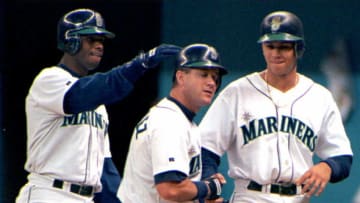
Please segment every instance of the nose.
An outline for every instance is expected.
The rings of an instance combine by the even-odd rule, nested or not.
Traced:
[[[217,80],[211,76],[208,76],[207,81],[207,85],[211,87],[212,88],[216,88],[217,84]]]
[[[94,47],[94,48],[98,50],[103,51],[104,47],[103,43],[98,41],[96,43],[95,41],[93,45]]]

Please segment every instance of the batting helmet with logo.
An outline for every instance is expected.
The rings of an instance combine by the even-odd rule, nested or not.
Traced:
[[[268,42],[273,41],[284,41],[295,42],[297,56],[301,57],[304,51],[305,47],[303,25],[300,19],[294,14],[290,12],[286,11],[278,11],[270,13],[266,16],[261,23],[260,28],[260,38],[258,39],[258,43]]]
[[[63,51],[71,54],[75,54],[79,51],[81,47],[81,43],[80,36],[83,35],[103,35],[108,38],[114,38],[115,34],[105,29],[105,24],[104,20],[101,15],[97,12],[90,9],[78,9],[71,11],[67,13],[59,20],[57,28],[57,44],[59,49]]]
[[[202,44],[198,43],[196,44],[192,44],[182,49],[182,50],[179,54],[177,62],[177,66],[181,68],[181,67],[188,68],[199,68],[212,69],[214,68],[219,69],[221,75],[223,75],[227,73],[227,71],[224,66],[223,67],[220,63],[220,57],[218,53],[215,48],[210,46],[206,44]]]
[[[192,44],[187,46],[180,51],[177,59],[177,63],[176,65],[177,67],[173,75],[173,81],[175,81],[175,75],[177,70],[184,68],[208,69],[218,69],[220,78],[219,76],[217,83],[217,87],[219,88],[221,84],[222,80],[222,76],[228,73],[228,72],[224,66],[220,64],[220,57],[218,53],[215,48],[206,44],[196,43],[197,44]]]

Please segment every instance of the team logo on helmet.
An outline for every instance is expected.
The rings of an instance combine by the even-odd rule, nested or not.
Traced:
[[[278,31],[282,23],[283,19],[282,20],[281,16],[274,16],[271,20],[271,30],[273,33]]]
[[[218,60],[219,56],[215,49],[214,50],[211,46],[210,50],[211,49],[210,53],[210,57],[209,55],[210,59],[211,59],[215,61],[216,60]]]
[[[99,13],[97,13],[95,14],[96,18],[95,16],[96,20],[96,26],[101,27],[105,26],[104,25],[104,21],[102,17],[101,17]]]

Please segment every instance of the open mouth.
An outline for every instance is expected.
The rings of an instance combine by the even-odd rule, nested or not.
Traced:
[[[209,95],[213,95],[213,91],[209,90],[204,90],[205,93]]]

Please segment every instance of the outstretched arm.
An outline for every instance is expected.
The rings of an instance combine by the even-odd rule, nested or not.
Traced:
[[[132,60],[122,65],[118,66],[107,72],[103,73],[98,73],[84,77],[83,77],[76,81],[68,91],[65,96],[63,104],[65,113],[72,114],[90,110],[96,108],[102,104],[110,104],[114,102],[119,101],[129,94],[133,88],[133,84],[148,70],[155,67],[165,59],[170,56],[175,55],[180,51],[180,47],[173,45],[164,44],[153,49],[146,53],[141,52],[139,55]]]

